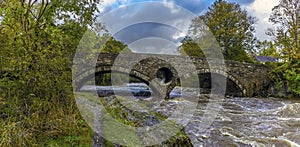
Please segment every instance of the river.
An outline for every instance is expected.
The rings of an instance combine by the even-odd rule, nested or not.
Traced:
[[[191,122],[186,126],[185,130],[193,142],[194,146],[267,146],[265,147],[272,146],[280,147],[289,146],[300,146],[300,100],[285,100],[274,98],[226,98],[223,102],[222,106],[216,118],[210,127],[204,132],[197,132],[197,126],[201,124],[201,114],[199,118],[196,112]],[[199,105],[197,112],[205,111]]]
[[[195,95],[194,97],[199,97],[199,102],[197,108],[193,116],[189,122],[185,127],[185,131],[191,140],[194,146],[265,146],[267,147],[272,146],[279,147],[300,146],[300,99],[261,98],[251,98],[229,97],[225,98],[222,102],[218,101],[211,101],[208,103],[215,103],[219,105],[220,110],[212,123],[204,130],[199,129],[205,118],[203,118],[209,98],[204,96]],[[168,116],[177,105],[185,102],[186,95],[179,94],[177,89],[170,94],[177,98],[175,98],[165,102],[163,107],[156,108],[156,111],[159,111],[165,115]],[[135,100],[147,101],[151,101],[152,96],[143,98],[139,97]],[[196,93],[189,89],[187,95],[192,96]],[[85,91],[90,88],[85,87]]]

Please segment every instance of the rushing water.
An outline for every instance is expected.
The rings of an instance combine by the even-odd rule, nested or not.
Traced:
[[[220,112],[210,127],[210,128],[203,132],[203,131],[197,132],[197,127],[201,122],[201,114],[198,118],[197,112],[191,122],[186,127],[186,132],[192,140],[195,146],[200,146],[202,145],[207,146],[211,145],[216,146],[274,146],[278,147],[289,146],[300,146],[300,100],[285,100],[273,98],[226,98],[223,102]],[[203,111],[200,103],[199,112]]]
[[[189,90],[189,96],[195,95],[194,97],[199,98],[199,103],[195,112],[191,120],[185,127],[185,131],[188,135],[195,146],[267,146],[265,147],[273,146],[277,147],[300,146],[300,98],[291,100],[275,98],[240,98],[236,97],[232,98],[225,98],[221,103],[218,101],[210,101],[210,103],[218,103],[221,105],[219,113],[208,129],[202,130],[199,129],[204,120],[203,115],[205,112],[209,97],[201,96],[197,96],[193,90]],[[185,96],[181,96],[181,97],[164,102],[164,106],[155,109],[168,116],[172,113],[172,109],[175,109],[177,104],[185,102]],[[181,95],[175,90],[172,95],[177,97]],[[151,97],[141,99],[136,100],[146,100],[151,101]]]

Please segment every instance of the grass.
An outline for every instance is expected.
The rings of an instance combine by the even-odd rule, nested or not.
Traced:
[[[28,113],[24,113],[24,108],[16,103],[17,104],[12,105],[5,101],[1,101],[0,106],[0,116],[3,115],[0,119],[0,146],[3,147],[33,146],[48,146],[53,147],[60,146],[91,146],[92,142],[92,138],[94,134],[93,130],[87,125],[81,116],[76,106],[75,101],[72,97],[69,98],[74,100],[68,105],[61,106],[63,105],[57,102],[49,101],[45,101],[38,99],[35,100],[34,104],[28,105],[27,108]]]
[[[154,139],[156,140],[160,132],[161,137],[168,137],[169,139],[161,143],[168,146],[181,145],[191,145],[188,137],[183,130],[178,130],[181,126],[170,120],[167,120],[167,117],[160,114],[156,112],[149,110],[146,114],[142,112],[135,112],[125,107],[123,104],[126,102],[126,104],[130,103],[130,99],[125,98],[119,96],[113,101],[109,100],[105,98],[100,99],[101,103],[105,106],[105,110],[109,113],[105,113],[103,121],[104,125],[103,133],[108,137],[114,136],[111,140],[123,141],[123,143],[129,146],[141,146],[145,144],[141,140],[146,141],[149,143],[153,142],[150,138]],[[145,120],[150,117],[152,118],[152,116],[160,120],[159,126],[154,127],[150,130],[148,130],[144,139],[141,138],[142,136],[137,135],[135,128],[139,127],[146,127],[142,125]],[[139,103],[139,107],[148,110],[146,105]],[[165,132],[173,133],[174,136],[166,136]],[[133,120],[128,120],[129,116],[137,118]]]
[[[0,147],[7,147],[32,146],[62,147],[85,146],[91,146],[93,142],[94,131],[90,127],[95,117],[93,113],[83,105],[76,103],[75,98],[71,95],[65,98],[68,103],[63,103],[56,98],[50,98],[46,100],[35,98],[34,97],[26,99],[26,103],[22,102],[19,97],[9,97],[9,100],[0,97]],[[106,137],[105,144],[108,146],[112,146],[113,142],[122,140],[125,145],[132,146],[142,146],[141,137],[136,134],[136,127],[141,125],[142,120],[127,120],[129,113],[138,117],[144,116],[136,112],[126,111],[125,112],[123,106],[117,103],[130,103],[130,100],[120,97],[116,98],[119,100],[112,103],[91,93],[76,93],[76,97],[82,97],[98,105],[105,106],[106,113],[102,116],[104,126],[102,129],[105,139]],[[170,146],[188,140],[188,138],[184,132],[180,131],[176,136],[170,138],[167,142]],[[152,112],[159,120],[164,120],[167,118],[159,113]],[[147,105],[140,105],[140,107],[146,109]],[[175,129],[167,125],[165,129]]]
[[[135,123],[124,119],[128,114],[123,112],[121,107],[115,107],[117,104],[117,102],[111,103],[107,103],[103,98],[99,98],[99,97],[91,93],[79,92],[81,93],[76,93],[77,97],[83,99],[90,101],[96,107],[95,105],[101,105],[105,106],[105,109],[100,110],[102,115],[101,114],[102,127],[103,125],[102,131],[104,136],[107,140],[105,142],[106,146],[113,146],[113,142],[117,142],[121,140],[125,140],[124,145],[125,143],[129,146],[137,146],[135,145],[141,146],[142,144],[139,139],[137,135],[136,137],[135,130]],[[84,104],[79,104],[79,108],[82,113],[87,120],[90,125],[93,125],[94,119],[94,114],[89,110],[87,109],[88,105],[83,103]],[[122,99],[121,97],[118,98]],[[101,109],[100,107],[98,110]]]

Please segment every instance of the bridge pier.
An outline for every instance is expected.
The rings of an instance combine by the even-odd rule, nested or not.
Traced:
[[[176,84],[177,83],[170,83],[166,84],[162,83],[156,79],[154,80],[153,81],[149,83],[149,87],[151,88],[153,92],[153,96],[159,98],[168,99],[170,98],[170,94],[173,89],[175,88]]]

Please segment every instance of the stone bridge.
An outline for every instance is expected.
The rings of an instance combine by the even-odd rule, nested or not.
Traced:
[[[73,82],[75,82],[75,89],[78,90],[92,77],[103,74],[112,72],[116,72],[128,75],[137,78],[150,86],[152,90],[156,91],[163,96],[167,98],[172,89],[177,85],[179,85],[194,74],[200,75],[200,77],[212,77],[209,75],[219,75],[216,77],[224,77],[227,84],[226,94],[231,88],[236,90],[231,91],[231,95],[249,97],[255,96],[261,94],[261,92],[265,90],[269,83],[268,74],[270,70],[267,66],[258,64],[243,63],[234,61],[224,61],[214,60],[208,61],[204,59],[184,57],[184,56],[171,55],[145,54],[132,53],[124,54],[119,54],[101,53],[96,63],[89,65],[80,65],[81,69],[74,73],[75,79]],[[211,79],[210,82],[214,82]],[[218,80],[214,81],[218,83]]]

